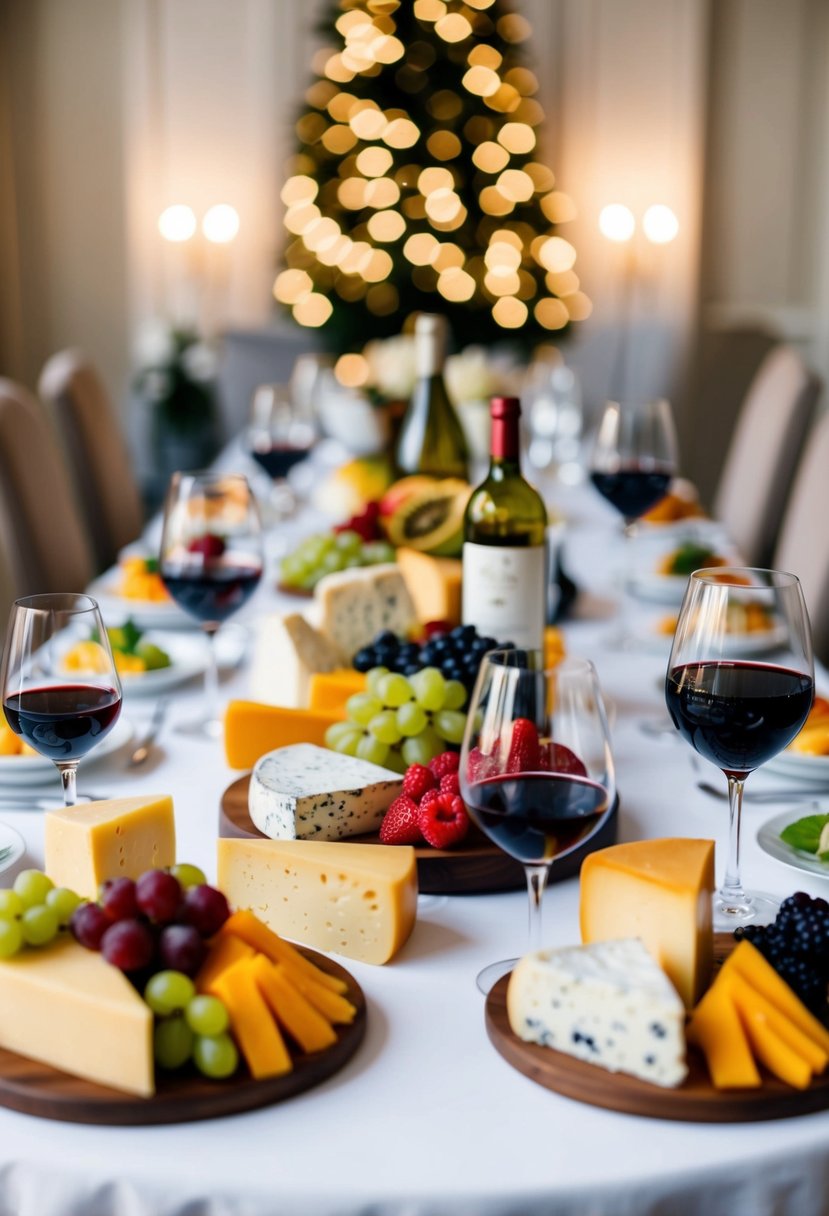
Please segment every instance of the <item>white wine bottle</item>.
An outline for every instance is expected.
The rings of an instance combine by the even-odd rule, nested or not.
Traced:
[[[465,512],[462,583],[462,615],[464,624],[474,624],[480,635],[511,642],[521,649],[542,649],[546,614],[547,578],[546,532],[548,515],[542,498],[521,474],[519,429],[520,403],[517,398],[497,397],[491,401],[491,460],[488,476],[472,493]]]
[[[452,477],[468,480],[468,451],[463,429],[447,393],[443,379],[447,329],[445,317],[433,314],[420,314],[415,321],[415,352],[417,379],[408,407],[401,424],[396,451],[396,464],[400,475],[424,474],[436,477]]]

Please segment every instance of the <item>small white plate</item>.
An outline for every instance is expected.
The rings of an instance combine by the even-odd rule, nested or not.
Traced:
[[[810,814],[822,813],[816,809],[809,810],[805,804],[797,813],[790,809],[775,816],[764,823],[758,830],[756,839],[761,849],[769,856],[795,869],[829,879],[829,863],[820,861],[817,856],[794,848],[780,838],[780,832],[790,824]],[[828,804],[824,813],[829,813]]]
[[[127,618],[131,619],[139,630],[162,629],[199,629],[198,621],[186,614],[174,601],[151,601],[126,598],[117,592],[120,573],[111,569],[92,582],[87,588],[87,593],[98,602],[105,624],[118,625],[124,622]]]
[[[14,829],[5,823],[0,823],[0,874],[16,864],[25,853],[25,844],[22,836]]]
[[[763,771],[772,772],[778,775],[822,786],[829,795],[829,756],[804,754],[785,750],[764,764]]]
[[[56,767],[52,761],[39,755],[0,756],[0,785],[44,785],[56,780],[60,785]],[[129,742],[133,738],[134,728],[130,721],[122,715],[110,733],[80,761],[80,770],[82,774],[89,766],[111,754]]]
[[[167,634],[149,630],[142,639],[157,645],[169,655],[171,660],[171,666],[140,673],[119,673],[124,697],[143,696],[156,696],[204,674],[208,664],[209,642],[204,634],[187,634],[182,632]],[[241,630],[229,628],[220,630],[215,639],[217,663],[221,669],[229,669],[237,666],[243,657],[245,649],[245,638]]]
[[[745,658],[759,656],[775,651],[785,644],[788,634],[784,626],[779,626],[771,630],[729,635],[729,658]],[[641,639],[650,649],[659,650],[667,653],[670,649],[673,639],[673,634],[661,633],[654,625],[647,634],[642,635]],[[768,768],[769,761],[763,768]]]

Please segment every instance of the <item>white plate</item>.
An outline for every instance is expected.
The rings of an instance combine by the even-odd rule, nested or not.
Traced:
[[[814,809],[808,810],[806,805],[797,812],[790,809],[775,816],[762,825],[757,832],[757,842],[762,850],[777,861],[804,872],[829,878],[829,863],[819,861],[815,855],[794,848],[780,838],[780,832],[788,825],[810,814],[823,813]],[[828,805],[824,813],[829,813]],[[769,766],[765,764],[764,771]]]
[[[169,667],[133,674],[121,673],[120,677],[124,696],[156,696],[203,674],[208,664],[208,639],[201,633],[192,635],[181,632],[166,634],[154,631],[147,631],[143,639],[158,646],[170,656],[171,663]],[[241,630],[229,628],[220,630],[215,640],[217,662],[220,668],[228,669],[239,665],[245,650],[245,637]]]
[[[45,785],[57,780],[59,790],[59,779],[55,765],[50,759],[39,756],[18,755],[14,756],[0,756],[0,785]],[[112,731],[79,762],[81,774],[91,765],[118,750],[132,739],[134,728],[129,720],[121,716]]]
[[[25,853],[25,844],[23,839],[17,831],[4,823],[0,823],[0,874],[16,864]],[[11,850],[6,854],[6,849]]]
[[[121,573],[111,569],[87,586],[87,593],[98,602],[105,624],[118,625],[131,618],[139,630],[160,629],[199,629],[197,620],[187,615],[174,601],[163,602],[132,599],[119,595],[117,589]]]
[[[764,771],[818,785],[822,785],[829,795],[829,756],[809,755],[784,750],[763,765]]]
[[[776,629],[729,635],[729,658],[744,658],[763,655],[774,651],[785,645],[788,635],[784,626],[777,626]],[[673,635],[659,632],[654,625],[647,634],[641,635],[641,640],[648,648],[665,652],[669,651],[673,640]],[[771,762],[763,766],[766,770]]]

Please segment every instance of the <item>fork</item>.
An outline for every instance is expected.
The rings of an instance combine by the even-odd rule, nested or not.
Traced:
[[[768,803],[788,801],[792,799],[799,800],[812,800],[817,805],[819,791],[810,791],[802,789],[783,789],[775,790],[746,791],[745,798],[750,801]],[[722,801],[728,801],[728,791],[703,780],[696,781],[696,787],[708,795]]]

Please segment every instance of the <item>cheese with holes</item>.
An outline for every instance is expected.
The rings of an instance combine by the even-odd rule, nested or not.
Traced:
[[[319,950],[337,953],[360,961],[381,964],[392,958],[407,941],[415,922],[417,895],[417,875],[414,849],[408,846],[219,838],[218,843],[218,885],[234,907],[250,910],[276,933]]]
[[[67,936],[43,948],[22,950],[15,957],[0,961],[0,1047],[95,1082],[141,1096],[154,1094],[153,1015],[137,991],[121,971],[107,963],[100,953],[88,950]]]
[[[321,630],[351,659],[356,652],[374,640],[380,631],[389,630],[398,635],[407,635],[417,624],[417,613],[405,581],[396,564],[383,564],[367,568],[346,570],[323,577],[315,586],[315,597]]]
[[[686,1075],[684,1025],[685,1011],[676,991],[639,939],[630,939],[537,952],[523,957],[512,972],[506,997],[510,1027],[519,1038],[546,1046],[614,1072],[622,1071],[666,1088],[679,1085]]]
[[[713,963],[712,900],[714,881],[714,841],[669,837],[616,845],[590,854],[583,863],[580,878],[580,916],[582,940],[587,943],[639,936],[674,984],[687,1007],[693,1007],[709,983]]]
[[[137,878],[148,869],[171,866],[175,863],[175,830],[173,804],[170,796],[150,796],[122,798],[81,804],[48,812],[45,817],[45,871],[57,886],[65,886],[88,898],[97,899],[99,885],[107,879],[122,877]]]
[[[397,561],[415,605],[419,620],[423,622],[446,621],[453,625],[459,624],[461,619],[461,587],[462,565],[460,559],[435,557],[410,548],[399,548],[397,552]]]
[[[331,725],[342,720],[342,715],[266,705],[251,701],[236,700],[228,703],[224,720],[224,738],[226,761],[231,768],[250,769],[264,755],[278,748],[301,743],[323,745],[326,732]]]
[[[250,689],[252,698],[263,703],[298,708],[307,708],[309,703],[310,681],[313,673],[334,671],[345,667],[347,658],[335,643],[316,629],[299,613],[284,615],[267,615],[257,623],[250,670]]]
[[[308,839],[332,841],[377,831],[389,806],[402,790],[402,775],[357,758],[340,754],[325,748],[303,743],[274,750],[257,760],[251,775],[248,798],[250,817],[257,828],[266,836],[276,839]]]

